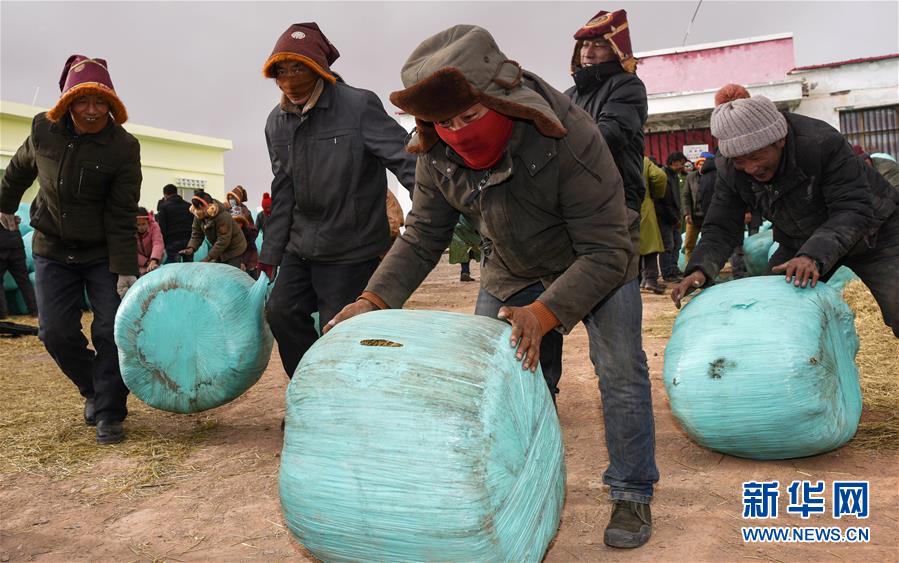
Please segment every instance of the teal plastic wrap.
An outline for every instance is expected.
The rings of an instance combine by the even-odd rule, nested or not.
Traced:
[[[780,276],[761,276],[711,287],[690,301],[679,314],[665,352],[664,380],[672,411],[684,430],[700,445],[728,454],[755,459],[783,459],[814,455],[840,447],[855,435],[863,403],[854,359],[859,345],[853,314],[837,292],[824,284],[802,289],[786,283]]]
[[[759,276],[764,275],[767,269],[769,250],[773,243],[773,230],[767,229],[744,239],[743,247],[744,251],[744,262],[747,273],[751,276]]]
[[[193,263],[201,262],[205,258],[206,258],[211,247],[210,243],[205,238],[193,255]]]
[[[280,493],[283,513],[291,533],[322,561],[540,561],[558,528],[564,498],[565,478],[561,433],[556,413],[541,373],[523,372],[509,345],[510,326],[491,318],[432,311],[390,310],[364,314],[336,326],[306,353],[288,388],[285,437],[281,460]]]
[[[847,284],[852,281],[860,279],[851,269],[845,266],[841,266],[828,280],[826,283],[830,287],[841,293]]]
[[[19,229],[24,235],[33,231],[33,229],[30,225],[30,204],[25,203],[21,203],[18,208],[16,214],[20,217],[21,221],[19,225]]]
[[[269,284],[264,274],[255,283],[245,272],[225,264],[166,264],[142,277],[127,292],[116,314],[115,335],[123,381],[135,395],[150,406],[174,413],[195,413],[222,405],[238,397],[258,381],[269,361],[274,340],[263,315]]]

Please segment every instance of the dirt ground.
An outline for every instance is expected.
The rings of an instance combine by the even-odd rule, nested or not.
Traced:
[[[5,402],[31,385],[43,385],[54,396],[54,408],[33,422],[35,440],[45,438],[42,424],[60,420],[71,429],[49,438],[74,443],[86,457],[73,469],[49,458],[53,452],[13,453],[14,436],[0,445],[0,545],[0,561],[160,561],[311,560],[291,542],[281,519],[277,485],[286,381],[276,353],[260,382],[235,402],[201,415],[181,416],[157,412],[130,398],[131,415],[126,426],[133,444],[98,448],[92,447],[93,429],[79,424],[81,404],[76,393],[40,348],[24,363],[2,349],[13,345],[0,340],[0,390]],[[566,338],[564,374],[558,408],[566,449],[567,496],[559,532],[545,561],[729,561],[752,559],[767,561],[899,561],[899,455],[894,451],[870,451],[851,444],[836,451],[811,458],[769,462],[743,460],[707,450],[693,443],[673,419],[662,381],[663,354],[674,312],[667,296],[644,295],[644,346],[649,359],[656,421],[657,460],[661,475],[653,503],[654,529],[650,542],[638,550],[622,551],[604,547],[601,536],[611,508],[600,475],[608,460],[602,436],[601,405],[582,327]],[[778,479],[781,483],[781,513],[786,505],[785,481],[807,480],[866,480],[870,482],[870,518],[833,520],[828,513],[805,521],[793,516],[748,525],[870,527],[870,544],[744,544],[740,536],[743,481]],[[407,306],[464,312],[472,312],[478,284],[458,282],[458,267],[441,262]],[[12,408],[0,408],[0,430],[27,415]],[[187,443],[179,459],[165,461],[174,443]],[[140,470],[142,478],[129,481]]]

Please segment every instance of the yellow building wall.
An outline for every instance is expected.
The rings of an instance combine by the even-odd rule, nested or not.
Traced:
[[[190,195],[194,191],[189,182],[179,182],[179,179],[186,179],[198,184],[205,182],[205,190],[220,201],[225,197],[224,153],[234,148],[230,140],[160,129],[128,122],[123,126],[139,140],[141,149],[142,180],[140,205],[155,210],[156,203],[162,196],[162,187],[170,183],[178,186],[183,195]],[[12,102],[0,101],[0,169],[4,170],[15,153],[29,135],[33,116],[47,109]],[[26,203],[33,199],[37,191],[36,183],[25,194],[22,201]]]

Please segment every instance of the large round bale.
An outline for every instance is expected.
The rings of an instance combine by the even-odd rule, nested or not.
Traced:
[[[744,261],[747,273],[752,276],[760,276],[766,274],[770,247],[774,244],[773,235],[773,231],[769,229],[761,231],[744,239],[743,247],[744,251]]]
[[[26,203],[21,203],[15,213],[20,217],[21,221],[19,225],[19,229],[22,234],[25,235],[33,231],[33,229],[30,225],[30,204]]]
[[[140,278],[126,294],[116,315],[115,334],[123,380],[129,389],[144,402],[158,409],[179,413],[195,413],[222,405],[238,397],[257,382],[269,362],[273,339],[264,317],[264,306],[267,295],[267,278],[263,275],[255,283],[245,272],[224,264],[168,264]]]
[[[557,530],[564,497],[565,478],[562,441],[557,415],[541,374],[522,370],[509,345],[510,326],[490,318],[431,311],[388,310],[365,314],[338,325],[308,350],[288,387],[286,425],[280,477],[280,497],[285,520],[294,536],[320,560],[399,561],[540,561]]]
[[[840,447],[855,435],[862,408],[861,393],[854,359],[859,347],[852,313],[839,294],[825,284],[799,289],[777,275],[739,280],[704,290],[679,313],[665,353],[664,380],[674,417],[696,442],[711,449],[737,456],[758,459],[783,459],[814,455]]]
[[[35,271],[33,256],[33,237],[34,233],[33,228],[27,232],[23,234],[23,241],[25,249],[26,259],[26,267],[30,273]]]

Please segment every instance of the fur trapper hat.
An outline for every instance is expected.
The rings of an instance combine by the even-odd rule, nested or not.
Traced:
[[[401,76],[405,89],[393,92],[389,97],[392,103],[416,118],[417,131],[406,149],[414,153],[427,152],[438,140],[433,123],[450,119],[478,103],[508,117],[531,122],[546,137],[563,138],[568,132],[546,101],[537,93],[521,84],[523,72],[519,64],[502,53],[491,34],[483,28],[472,25],[457,25],[426,39],[412,53],[402,68]]]
[[[97,58],[92,59],[82,55],[74,54],[69,57],[64,66],[59,82],[61,96],[54,106],[46,114],[48,119],[53,122],[58,122],[68,111],[70,105],[78,97],[93,94],[103,96],[109,103],[109,111],[114,121],[118,124],[124,124],[128,118],[126,108],[115,92],[108,69],[106,60]]]

